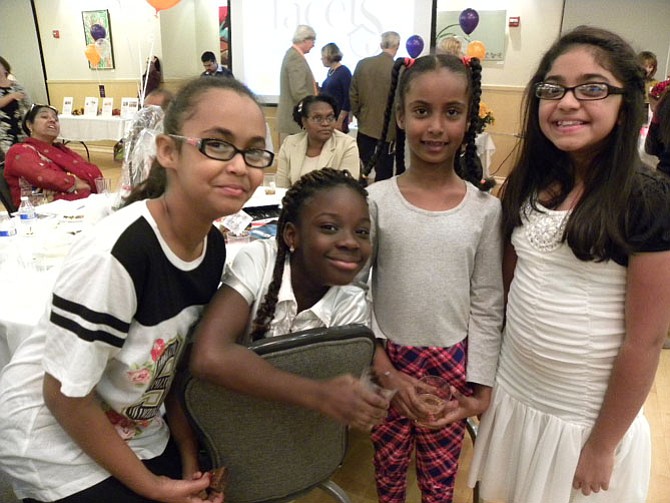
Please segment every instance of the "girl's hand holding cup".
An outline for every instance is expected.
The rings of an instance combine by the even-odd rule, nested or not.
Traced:
[[[433,424],[445,415],[447,411],[447,406],[452,397],[452,393],[448,381],[442,377],[430,375],[426,375],[419,380],[416,387],[416,393],[419,404],[420,415],[416,422],[421,426],[431,428]],[[434,427],[438,428],[442,426],[435,425]]]

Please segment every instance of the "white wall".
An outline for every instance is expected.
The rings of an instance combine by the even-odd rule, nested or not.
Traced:
[[[590,24],[609,29],[616,32],[627,40],[637,52],[648,50],[656,54],[658,61],[658,68],[655,76],[656,80],[664,80],[666,76],[670,75],[670,0],[639,0],[633,4],[630,0],[566,0],[563,29],[568,30],[581,24]]]
[[[154,15],[154,10],[147,2],[134,0],[34,0],[46,66],[48,80],[110,80],[140,78],[153,41],[154,51],[160,58],[161,41],[158,20]],[[90,70],[84,51],[86,47],[81,12],[87,10],[98,10],[106,8],[109,12],[111,38],[116,69],[108,70]],[[52,30],[59,30],[60,38],[53,38]]]
[[[438,11],[461,11],[469,7],[478,11],[489,10],[507,10],[507,16],[521,16],[520,26],[516,28],[506,28],[506,44],[504,60],[499,62],[483,62],[482,78],[485,85],[501,86],[524,87],[530,78],[543,53],[557,37],[560,31],[563,6],[563,0],[438,0]],[[469,36],[476,40],[476,30]]]
[[[0,53],[11,65],[12,73],[27,90],[33,102],[42,103],[47,103],[47,92],[40,58],[39,47],[36,33],[34,29],[34,21],[30,2],[23,0],[1,0],[0,5]]]
[[[35,0],[48,81],[139,79],[144,70],[143,66],[153,43],[153,52],[161,58],[165,79],[178,79],[197,75],[203,70],[198,56],[205,50],[215,50],[218,46],[218,4],[226,0],[185,0],[156,17],[153,9],[145,0]],[[396,27],[377,23],[367,13],[381,0],[317,0],[320,9],[330,8],[329,18],[335,19],[337,8],[357,12],[359,17],[342,19],[334,25],[335,32],[329,36],[323,28],[324,20],[305,9],[306,0],[271,0],[271,4],[283,8],[278,22],[287,33],[281,36],[263,31],[258,23],[259,17],[271,15],[269,11],[242,12],[241,5],[259,0],[232,0],[233,71],[244,80],[245,75],[240,56],[246,45],[255,44],[263,51],[250,62],[270,81],[277,81],[280,62],[270,49],[275,48],[282,54],[288,48],[295,23],[311,22],[319,33],[316,48],[310,56],[317,80],[322,81],[326,70],[320,65],[318,48],[330,41],[351,36],[352,30],[367,34],[363,44],[373,55],[377,50],[379,32]],[[520,28],[507,28],[506,50],[504,62],[484,62],[483,84],[490,86],[523,87],[546,49],[560,33],[564,0],[438,0],[438,10],[461,10],[470,7],[480,10],[506,10],[508,16],[521,16]],[[657,43],[660,60],[669,53],[661,48],[670,46],[670,2],[666,0],[639,0],[631,10],[629,0],[567,0],[566,23],[600,22],[619,23],[637,49],[648,48]],[[0,0],[1,54],[10,61],[17,77],[29,90],[36,101],[46,101],[46,94],[29,0]],[[85,46],[81,10],[109,9],[116,69],[91,71],[84,55]],[[423,34],[430,13],[425,11],[426,0],[417,0],[410,3],[423,9],[416,13],[408,31]],[[384,5],[402,15],[409,0],[388,0]],[[345,63],[352,67],[356,58],[365,56],[344,48]],[[665,61],[659,61],[659,79],[667,72]],[[56,29],[60,31],[60,39],[53,38],[51,32]],[[403,32],[402,49],[408,34]]]

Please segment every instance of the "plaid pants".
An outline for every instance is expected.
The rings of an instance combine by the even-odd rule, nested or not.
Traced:
[[[459,457],[465,429],[465,421],[458,421],[438,430],[420,427],[391,407],[385,422],[372,431],[372,440],[375,450],[374,460],[376,484],[380,503],[404,503],[406,495],[406,477],[412,451],[416,450],[416,467],[418,484],[422,494],[422,503],[447,503],[452,501]],[[397,370],[417,378],[427,375],[438,375],[446,379],[461,392],[470,394],[466,387],[466,359],[467,341],[464,340],[448,348],[434,347],[415,347],[401,346],[388,341],[386,352]]]

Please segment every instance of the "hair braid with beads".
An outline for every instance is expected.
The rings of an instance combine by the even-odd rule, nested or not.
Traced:
[[[367,201],[367,192],[353,176],[346,170],[341,170],[330,168],[323,168],[303,175],[286,193],[282,200],[282,209],[278,220],[276,236],[277,244],[277,253],[271,282],[253,321],[251,336],[252,341],[258,340],[264,336],[274,315],[283,276],[286,257],[290,255],[290,251],[283,237],[285,226],[290,223],[297,227],[300,223],[300,215],[305,203],[321,192],[340,186],[348,187]]]
[[[392,107],[396,106],[397,114],[404,106],[404,99],[412,82],[419,76],[423,74],[445,68],[456,74],[462,75],[467,79],[469,96],[468,116],[469,126],[464,136],[465,151],[464,156],[464,165],[460,164],[458,155],[454,161],[454,168],[460,177],[470,182],[481,190],[488,190],[495,185],[494,179],[483,179],[482,166],[478,159],[475,142],[479,120],[479,106],[481,94],[481,65],[478,58],[465,60],[449,54],[423,56],[415,60],[408,58],[400,58],[395,61],[392,73],[392,81],[385,112],[382,139],[384,138],[390,124]],[[397,127],[396,164],[399,172],[404,171],[404,131]],[[383,143],[380,139],[371,160],[365,168],[365,174],[369,173],[379,157]]]

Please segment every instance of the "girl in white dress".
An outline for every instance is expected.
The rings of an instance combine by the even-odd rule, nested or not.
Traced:
[[[557,41],[544,56],[527,89],[523,148],[516,166],[503,187],[503,220],[507,241],[504,260],[504,276],[508,294],[506,325],[491,406],[482,418],[469,480],[471,486],[479,479],[483,500],[531,503],[598,502],[643,503],[646,499],[650,469],[650,432],[641,408],[652,384],[670,319],[670,189],[667,183],[651,172],[641,171],[637,150],[638,133],[643,120],[643,73],[630,46],[617,35],[601,29],[580,26]]]

